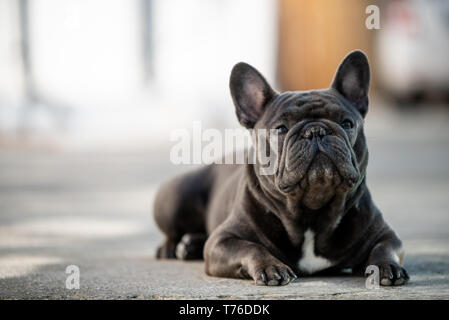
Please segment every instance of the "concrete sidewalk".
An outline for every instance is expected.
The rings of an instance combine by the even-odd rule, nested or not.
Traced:
[[[406,251],[405,266],[412,278],[408,286],[367,290],[364,279],[352,276],[328,277],[306,277],[284,287],[259,287],[249,281],[215,278],[205,276],[202,262],[157,261],[153,258],[156,247],[163,239],[153,223],[151,212],[152,198],[159,183],[175,173],[189,168],[169,165],[167,149],[148,153],[100,153],[0,152],[0,299],[185,299],[214,299],[218,298],[263,299],[449,299],[449,291],[449,117],[447,113],[410,115],[402,119],[396,114],[377,115],[372,126],[369,118],[367,133],[370,155],[368,182],[375,201],[387,220],[403,239]],[[64,272],[69,264],[80,267],[80,290],[66,290],[65,283],[68,275]]]

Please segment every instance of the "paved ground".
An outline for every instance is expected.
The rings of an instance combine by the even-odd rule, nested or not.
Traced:
[[[154,251],[161,238],[152,221],[151,212],[152,197],[159,182],[174,174],[187,168],[168,165],[168,150],[136,153],[86,153],[13,151],[0,151],[0,299],[43,298],[107,299],[116,298],[148,298],[152,299],[187,298],[352,299],[410,299],[449,299],[449,116],[447,112],[429,112],[425,110],[402,118],[395,114],[380,112],[369,116],[367,134],[371,153],[368,180],[375,200],[392,226],[396,229],[404,241],[407,253],[405,264],[412,278],[408,286],[373,290],[365,290],[364,279],[350,276],[302,278],[286,287],[257,287],[250,281],[233,280],[207,277],[203,272],[203,264],[153,260]],[[81,268],[80,290],[65,290],[66,267],[73,264]]]

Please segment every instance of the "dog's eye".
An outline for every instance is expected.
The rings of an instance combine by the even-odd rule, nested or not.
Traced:
[[[282,125],[281,125],[276,128],[280,134],[284,134],[287,133],[288,130],[286,126]]]
[[[344,120],[341,124],[342,128],[347,129],[349,129],[353,128],[354,125],[352,121],[348,119]]]

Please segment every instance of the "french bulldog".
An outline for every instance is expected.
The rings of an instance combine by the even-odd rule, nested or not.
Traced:
[[[253,279],[257,285],[285,285],[300,276],[349,269],[355,274],[363,274],[367,266],[378,266],[381,286],[404,285],[410,277],[402,266],[404,252],[400,239],[384,220],[380,211],[373,202],[366,183],[368,152],[364,131],[364,119],[367,113],[370,72],[368,60],[362,51],[354,51],[347,55],[339,66],[329,89],[277,93],[255,68],[245,63],[235,64],[230,77],[230,89],[239,123],[249,129],[275,129],[278,137],[278,167],[273,175],[260,175],[260,163],[236,165],[213,164],[174,178],[161,187],[156,197],[154,208],[155,221],[167,238],[157,251],[157,258],[205,259],[205,273],[212,276]]]

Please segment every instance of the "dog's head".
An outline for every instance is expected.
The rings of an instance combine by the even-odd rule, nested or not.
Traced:
[[[277,169],[274,175],[259,178],[273,190],[286,196],[298,198],[303,205],[311,209],[318,209],[324,206],[338,193],[346,193],[358,186],[363,178],[367,163],[367,151],[363,129],[364,118],[368,109],[368,97],[370,73],[367,57],[360,51],[353,51],[345,58],[339,67],[329,89],[303,92],[290,92],[278,93],[273,90],[265,79],[256,69],[245,63],[239,63],[231,70],[230,87],[238,119],[243,126],[254,129],[276,129],[278,134]]]

